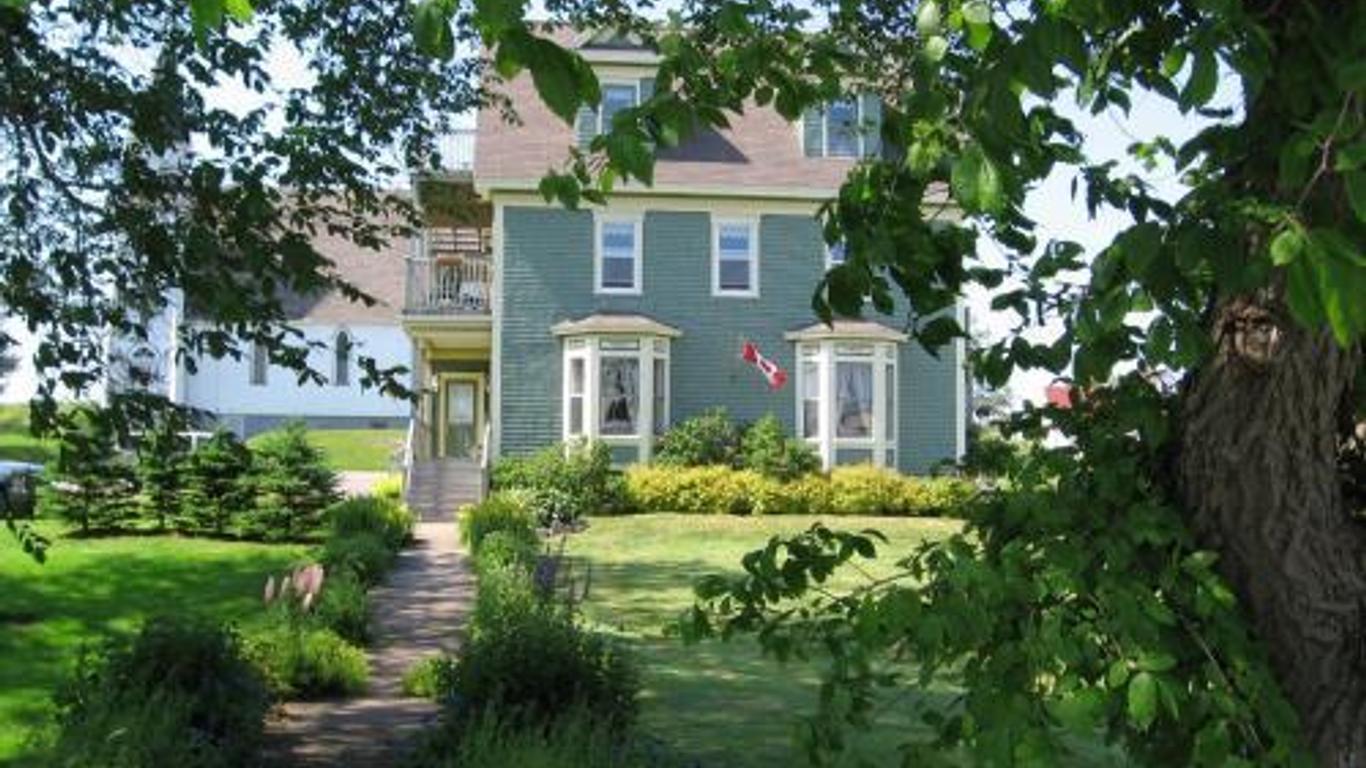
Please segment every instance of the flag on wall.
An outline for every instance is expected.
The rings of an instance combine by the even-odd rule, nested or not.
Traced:
[[[753,342],[745,341],[742,348],[742,359],[757,368],[766,379],[770,388],[774,390],[782,389],[788,378],[788,374],[774,362],[764,357]]]

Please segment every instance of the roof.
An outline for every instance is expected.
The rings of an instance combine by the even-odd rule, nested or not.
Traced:
[[[906,342],[908,336],[885,325],[870,320],[838,319],[831,324],[818,323],[785,334],[785,340],[792,341],[849,340]]]
[[[621,334],[661,336],[675,338],[683,334],[677,329],[659,322],[647,316],[635,314],[615,314],[599,313],[587,316],[578,320],[560,322],[551,327],[551,333],[557,336],[573,336],[595,334]]]
[[[379,250],[364,248],[345,238],[320,232],[312,240],[317,251],[333,263],[332,272],[378,301],[371,306],[349,300],[337,292],[308,295],[290,295],[282,301],[288,320],[334,324],[397,325],[399,313],[403,307],[405,286],[405,259],[411,247],[410,238],[391,236],[387,244]]]
[[[732,127],[722,131],[703,131],[678,147],[659,152],[653,189],[667,191],[775,197],[829,197],[837,190],[856,161],[852,158],[806,157],[801,147],[800,122],[789,122],[772,109],[747,103],[742,115],[728,115]],[[549,169],[562,167],[575,143],[574,127],[551,112],[536,92],[530,75],[526,71],[509,81],[485,83],[493,91],[507,97],[521,122],[513,125],[504,119],[500,106],[492,102],[480,108],[477,118],[477,147],[474,176],[481,188],[534,188]],[[616,73],[631,73],[631,79],[649,78],[655,71],[646,58],[611,65],[601,54],[619,49],[603,47],[591,37],[558,27],[547,34],[560,45],[573,48],[602,67],[613,67],[599,78],[611,81]]]

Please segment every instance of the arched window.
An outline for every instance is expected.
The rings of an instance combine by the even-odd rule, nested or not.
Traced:
[[[269,360],[267,347],[259,342],[253,342],[250,367],[249,378],[250,384],[256,386],[266,385]]]
[[[337,333],[334,345],[334,366],[333,385],[339,387],[349,387],[352,349],[353,343],[348,333],[344,330]]]

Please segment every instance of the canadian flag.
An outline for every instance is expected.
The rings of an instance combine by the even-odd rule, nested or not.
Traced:
[[[764,357],[759,351],[758,347],[753,342],[745,341],[742,348],[742,359],[753,365],[763,374],[771,389],[775,390],[782,389],[788,378],[788,374],[774,362]]]

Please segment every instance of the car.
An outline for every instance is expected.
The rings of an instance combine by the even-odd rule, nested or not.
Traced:
[[[33,516],[35,501],[35,492],[38,478],[43,470],[43,465],[17,461],[0,461],[0,516],[11,518],[28,518]]]

